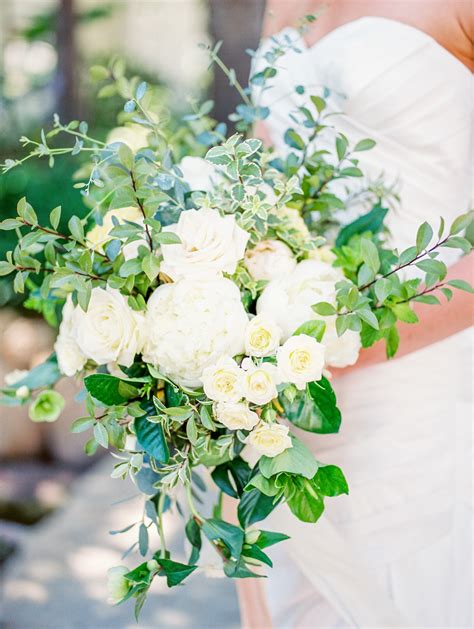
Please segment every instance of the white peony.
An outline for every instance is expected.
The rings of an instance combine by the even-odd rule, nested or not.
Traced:
[[[200,191],[209,192],[219,182],[220,176],[214,165],[202,158],[193,156],[185,156],[178,165],[183,174],[183,178],[188,184],[192,191]]]
[[[249,356],[262,357],[274,354],[280,343],[281,333],[281,329],[277,326],[272,318],[266,315],[258,315],[249,321],[245,333],[245,353]]]
[[[182,278],[209,279],[220,275],[224,272],[231,274],[235,271],[238,261],[243,258],[249,234],[238,226],[233,215],[223,217],[215,210],[204,208],[198,210],[188,210],[181,213],[177,223],[164,228],[164,231],[170,231],[177,234],[181,240],[181,244],[162,245],[163,262],[160,269],[175,281]]]
[[[118,290],[108,287],[104,289],[96,287],[92,291],[87,313],[78,307],[75,311],[75,324],[76,328],[73,333],[74,338],[83,354],[100,365],[114,362],[127,367],[132,365],[136,354],[142,350],[144,323],[143,315],[132,310],[128,304],[126,299]]]
[[[256,280],[273,280],[280,277],[283,277],[292,272],[296,266],[296,260],[290,248],[284,243],[278,240],[262,240],[255,247],[246,251],[245,256],[245,264],[251,276]]]
[[[128,593],[130,588],[130,582],[124,577],[130,570],[125,566],[116,566],[111,568],[107,572],[107,585],[108,595],[107,602],[111,605],[119,604]]]
[[[309,257],[312,259],[317,260],[331,264],[336,260],[336,255],[331,251],[331,247],[328,245],[323,245],[309,252]]]
[[[77,316],[78,308],[74,307],[71,295],[68,295],[62,313],[62,321],[60,326],[59,333],[54,346],[58,362],[59,369],[62,374],[69,377],[74,376],[78,371],[82,370],[87,360],[87,358],[78,345],[75,335],[77,331],[78,315]]]
[[[318,318],[311,307],[315,303],[326,301],[334,304],[336,292],[335,284],[343,278],[342,272],[329,264],[315,260],[306,260],[299,263],[292,272],[286,276],[273,281],[266,286],[257,302],[257,313],[272,316],[282,330],[284,340],[290,337],[299,326],[311,319]]]
[[[278,372],[276,366],[270,363],[262,363],[257,366],[249,359],[245,359],[242,364],[244,370],[243,385],[244,396],[248,401],[258,405],[263,405],[269,402],[273,399],[277,397]]]
[[[122,225],[126,221],[135,223],[144,228],[144,221],[142,213],[139,208],[131,206],[109,210],[103,217],[101,225],[96,224],[86,235],[87,241],[92,249],[104,254],[105,246],[113,237],[109,235],[114,226],[113,217]],[[140,245],[148,246],[144,235],[144,237],[126,244],[122,249],[125,260],[133,259],[137,256]]]
[[[223,356],[218,360],[216,364],[208,367],[203,371],[201,379],[204,391],[209,399],[220,402],[238,402],[242,397],[242,378],[243,372],[235,361],[231,358],[227,356]]]
[[[139,124],[131,124],[126,126],[117,127],[111,130],[107,137],[107,144],[118,142],[125,144],[135,153],[140,149],[148,146],[148,136],[150,132],[150,128],[145,127]]]
[[[245,329],[248,321],[248,316],[241,302],[239,289],[231,280],[221,278],[208,281],[196,281],[182,280],[176,283],[163,285],[157,288],[148,301],[146,319],[147,338],[143,355],[145,361],[156,366],[166,375],[178,383],[190,387],[197,387],[201,385],[201,377],[205,368],[214,365],[223,356],[230,357],[243,353]]]
[[[324,366],[325,354],[325,349],[323,345],[317,342],[314,338],[304,334],[290,337],[278,351],[277,356],[278,371],[281,381],[294,384],[298,389],[303,390],[307,382],[317,381],[321,379]]]
[[[216,406],[216,415],[218,421],[231,430],[250,430],[255,427],[259,420],[259,416],[255,412],[250,410],[247,404],[243,402],[232,403],[220,402]]]
[[[321,343],[326,347],[325,356],[326,365],[330,367],[341,368],[355,364],[358,359],[361,346],[361,339],[359,333],[351,330],[346,330],[339,338],[335,326],[335,317],[324,317],[323,319],[326,324],[326,330]]]
[[[287,449],[292,447],[292,443],[289,434],[289,428],[284,425],[275,423],[269,424],[261,421],[248,436],[245,442],[256,449],[259,454],[272,458],[282,453]]]

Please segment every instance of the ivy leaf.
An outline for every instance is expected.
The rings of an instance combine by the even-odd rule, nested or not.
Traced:
[[[268,496],[259,491],[259,489],[255,488],[250,491],[246,491],[241,498],[238,507],[238,518],[240,523],[243,528],[247,528],[249,526],[266,518],[274,509],[277,505],[279,501],[272,496]]]
[[[169,458],[169,450],[161,424],[149,421],[145,415],[134,419],[135,434],[140,445],[145,451],[148,454],[161,463],[166,463]]]
[[[84,383],[87,390],[96,400],[108,406],[118,405],[126,403],[129,399],[138,396],[138,389],[130,383],[108,374],[93,374],[84,378]]]
[[[198,567],[195,565],[189,565],[176,562],[170,559],[158,558],[156,560],[163,570],[166,576],[168,588],[178,585],[192,573]]]
[[[325,496],[331,497],[349,493],[347,482],[342,471],[339,467],[332,465],[320,465],[318,471],[313,480],[317,485],[322,494]]]
[[[240,557],[242,550],[244,539],[244,531],[240,528],[219,519],[209,519],[204,521],[202,527],[202,531],[210,541],[221,540],[229,549],[233,557],[237,559]]]
[[[324,434],[337,433],[341,423],[341,413],[337,406],[335,394],[329,381],[323,377],[320,381],[311,383],[307,387],[306,392],[302,391],[298,391],[292,403],[284,395],[279,395],[279,400],[285,410],[286,417],[297,427],[310,432]]]

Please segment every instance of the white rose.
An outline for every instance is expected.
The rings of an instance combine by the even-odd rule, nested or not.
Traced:
[[[131,206],[109,210],[102,218],[102,225],[96,224],[86,235],[87,241],[94,250],[104,254],[105,246],[113,238],[110,233],[114,226],[113,218],[117,219],[120,225],[126,221],[135,223],[139,225],[144,229],[144,221],[141,209]],[[136,258],[140,245],[148,246],[144,234],[144,237],[133,241],[125,245],[122,250],[125,260]]]
[[[78,371],[82,370],[87,360],[87,358],[80,348],[76,340],[75,335],[77,331],[77,326],[80,315],[77,307],[74,307],[71,295],[68,295],[62,313],[62,320],[59,331],[59,334],[54,346],[58,362],[59,369],[62,374],[69,377],[74,376]]]
[[[325,317],[322,319],[326,324],[326,330],[323,337],[322,342],[326,349],[325,354],[326,365],[330,367],[342,368],[356,363],[358,359],[361,346],[360,333],[350,330],[346,330],[339,338],[336,330],[334,317]]]
[[[241,302],[239,288],[229,279],[216,279],[211,281],[194,281],[182,280],[178,282],[159,286],[148,301],[146,319],[147,338],[145,344],[143,359],[159,368],[162,372],[176,382],[185,386],[196,387],[201,386],[201,377],[205,368],[215,364],[223,356],[230,357],[244,352],[244,337],[248,316]]]
[[[231,274],[235,271],[238,261],[243,258],[249,234],[238,226],[233,215],[222,217],[216,210],[205,208],[198,210],[188,210],[181,213],[177,224],[166,226],[163,231],[170,231],[177,234],[181,240],[181,244],[162,245],[163,262],[160,269],[175,281],[182,278],[194,278],[209,279],[220,275],[224,272]]]
[[[188,184],[192,191],[200,191],[209,192],[219,181],[220,176],[214,165],[202,158],[193,156],[185,156],[178,165],[183,174],[183,178]]]
[[[245,264],[252,277],[256,280],[273,280],[277,278],[282,277],[292,272],[296,266],[296,260],[290,248],[284,243],[278,240],[263,240],[252,249],[247,250],[245,254]]]
[[[232,358],[224,356],[218,360],[216,364],[208,367],[203,371],[201,379],[204,391],[209,399],[220,402],[238,402],[242,397],[242,377],[243,373],[237,363]]]
[[[258,315],[251,319],[248,323],[245,334],[245,352],[248,356],[263,357],[273,354],[279,346],[281,335],[281,330],[269,316],[265,315]]]
[[[287,449],[292,447],[292,443],[289,434],[289,428],[284,425],[275,423],[269,424],[261,421],[254,430],[247,436],[246,443],[256,449],[259,454],[272,458],[282,453]]]
[[[259,420],[259,416],[255,412],[250,410],[247,404],[243,402],[232,403],[220,402],[216,406],[216,414],[218,421],[231,430],[250,430],[255,427]]]
[[[279,376],[282,382],[286,382],[294,384],[298,389],[303,390],[307,382],[317,381],[321,379],[324,366],[325,352],[324,346],[313,338],[304,334],[290,337],[281,348],[277,351],[277,360]]]
[[[292,272],[286,276],[272,281],[266,286],[257,302],[257,313],[271,315],[282,330],[282,336],[284,340],[288,339],[298,327],[307,321],[318,317],[311,308],[313,304],[324,301],[335,304],[336,289],[335,284],[343,278],[342,271],[327,263],[315,260],[306,260],[299,263]]]
[[[111,130],[107,137],[107,144],[118,142],[125,144],[135,153],[140,149],[148,146],[148,136],[150,132],[150,129],[139,124],[132,124],[125,126],[117,127]]]
[[[107,585],[108,595],[107,602],[111,605],[115,605],[121,602],[129,592],[130,586],[130,582],[124,577],[130,570],[125,566],[117,566],[110,568],[107,572]]]
[[[278,373],[275,365],[268,363],[262,363],[256,367],[250,359],[245,359],[242,364],[245,371],[243,379],[243,384],[244,396],[248,401],[258,405],[263,405],[276,398],[278,394],[276,386],[278,382]]]
[[[15,369],[5,375],[4,381],[7,386],[13,386],[27,376],[29,372],[26,370]]]
[[[30,395],[30,391],[28,387],[29,386],[24,385],[17,387],[16,394],[16,398],[22,400],[27,399]]]
[[[126,299],[118,290],[108,287],[104,289],[96,287],[92,291],[91,297],[87,312],[83,312],[80,308],[76,308],[77,321],[74,337],[83,354],[100,365],[114,362],[127,367],[132,365],[136,354],[140,353],[143,341],[142,337],[144,320],[142,315],[133,311],[128,304]]]

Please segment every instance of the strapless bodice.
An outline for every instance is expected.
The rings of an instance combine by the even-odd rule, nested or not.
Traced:
[[[276,38],[289,38],[300,52],[291,50],[278,61],[278,73],[271,83],[272,87],[260,95],[260,103],[271,107],[271,113],[266,122],[272,141],[278,151],[287,151],[282,137],[286,128],[293,125],[290,118],[300,105],[307,104],[309,95],[329,90],[328,109],[342,114],[329,118],[330,122],[352,142],[369,136],[378,143],[373,150],[358,154],[362,170],[372,181],[383,173],[385,182],[396,185],[402,202],[389,216],[388,224],[392,232],[394,245],[402,247],[412,244],[416,227],[425,219],[436,224],[441,214],[448,221],[471,206],[470,171],[472,98],[471,94],[472,74],[461,62],[427,34],[404,23],[377,17],[365,17],[339,27],[308,48],[297,30],[285,29]],[[335,141],[329,130],[318,141],[318,148]],[[261,49],[262,54],[274,44],[268,39]],[[304,94],[297,94],[296,86],[305,87]]]

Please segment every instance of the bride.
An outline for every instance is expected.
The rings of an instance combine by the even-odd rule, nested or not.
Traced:
[[[442,310],[418,304],[417,311],[423,323],[414,330],[402,324],[400,359],[384,362],[384,348],[378,345],[363,352],[357,366],[334,375],[334,383],[345,421],[339,435],[301,435],[322,460],[340,464],[349,479],[351,495],[330,502],[325,516],[314,526],[298,522],[277,509],[270,518],[270,528],[291,534],[291,539],[274,552],[275,566],[267,579],[239,581],[243,623],[247,627],[471,627],[472,557],[470,442],[471,345],[468,327],[473,321],[467,294],[458,293]],[[262,131],[280,151],[284,151],[283,134],[291,114],[300,103],[294,87],[324,85],[330,89],[329,105],[341,114],[331,120],[352,142],[368,136],[376,140],[376,149],[363,154],[362,167],[374,179],[383,171],[385,180],[398,180],[401,203],[387,221],[395,247],[407,248],[418,225],[426,219],[435,226],[441,214],[448,221],[470,207],[471,77],[471,5],[461,0],[403,2],[398,0],[333,0],[320,7],[315,2],[270,0],[266,34],[278,32],[291,38],[302,53],[290,52],[281,61],[272,88],[263,95],[273,110]],[[321,8],[320,16],[303,37],[287,25]],[[454,276],[468,279],[473,257],[456,261],[448,257]]]

